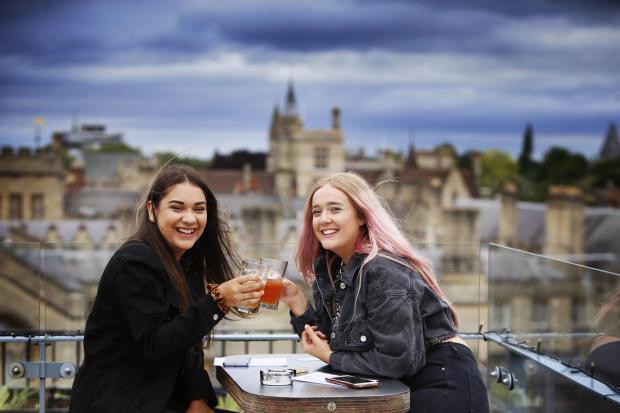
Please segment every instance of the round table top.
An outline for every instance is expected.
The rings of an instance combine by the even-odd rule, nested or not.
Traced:
[[[392,412],[409,412],[409,388],[398,380],[379,377],[379,386],[374,388],[354,389],[342,386],[333,386],[297,381],[285,386],[272,386],[262,385],[260,381],[260,370],[271,368],[285,368],[285,366],[256,366],[240,367],[218,366],[216,370],[218,380],[244,410],[248,412],[280,412],[284,411],[315,412],[326,412],[333,411],[340,412],[355,411]],[[288,368],[306,367],[310,373],[321,370],[326,373],[347,374],[333,370],[323,362],[306,354],[277,354],[273,355],[250,355],[254,358],[268,363],[267,358],[286,358]],[[235,356],[228,356],[226,362],[234,361]],[[247,358],[247,354],[237,358]]]

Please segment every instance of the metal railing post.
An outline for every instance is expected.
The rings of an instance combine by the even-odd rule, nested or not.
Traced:
[[[46,385],[46,369],[45,365],[46,359],[46,341],[42,341],[38,343],[39,347],[39,413],[45,413],[45,407]]]

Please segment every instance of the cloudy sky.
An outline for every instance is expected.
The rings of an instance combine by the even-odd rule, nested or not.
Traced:
[[[518,155],[526,122],[534,124],[538,156],[552,145],[562,145],[591,157],[596,154],[610,122],[620,123],[620,2],[616,0],[525,0],[517,1],[406,0],[188,1],[140,0],[124,1],[0,0],[0,145],[34,145],[34,117],[44,116],[43,143],[48,142],[52,131],[69,129],[73,121],[105,124],[111,132],[123,132],[128,143],[149,152],[170,150],[200,157],[239,148],[267,150],[269,121],[274,104],[282,104],[288,82],[292,79],[306,128],[330,128],[330,108],[340,106],[347,148],[365,147],[369,153],[382,146],[403,150],[411,138],[418,148],[429,148],[448,140],[460,150],[497,148]]]

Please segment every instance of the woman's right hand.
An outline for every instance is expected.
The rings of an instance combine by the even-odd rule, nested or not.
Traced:
[[[245,275],[241,276],[238,276],[219,285],[219,290],[220,294],[224,299],[226,303],[229,307],[248,306],[253,306],[258,304],[264,292],[265,282],[259,275]]]
[[[289,306],[292,314],[297,317],[303,314],[306,310],[308,306],[308,302],[306,298],[303,293],[296,284],[291,281],[287,279],[283,279],[283,288],[281,294],[280,299]]]

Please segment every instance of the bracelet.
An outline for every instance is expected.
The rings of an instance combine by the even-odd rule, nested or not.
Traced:
[[[223,313],[226,314],[230,311],[230,307],[227,305],[223,296],[221,296],[219,289],[219,285],[214,283],[209,283],[211,284],[207,284],[207,290],[210,294],[212,298],[218,306]]]

